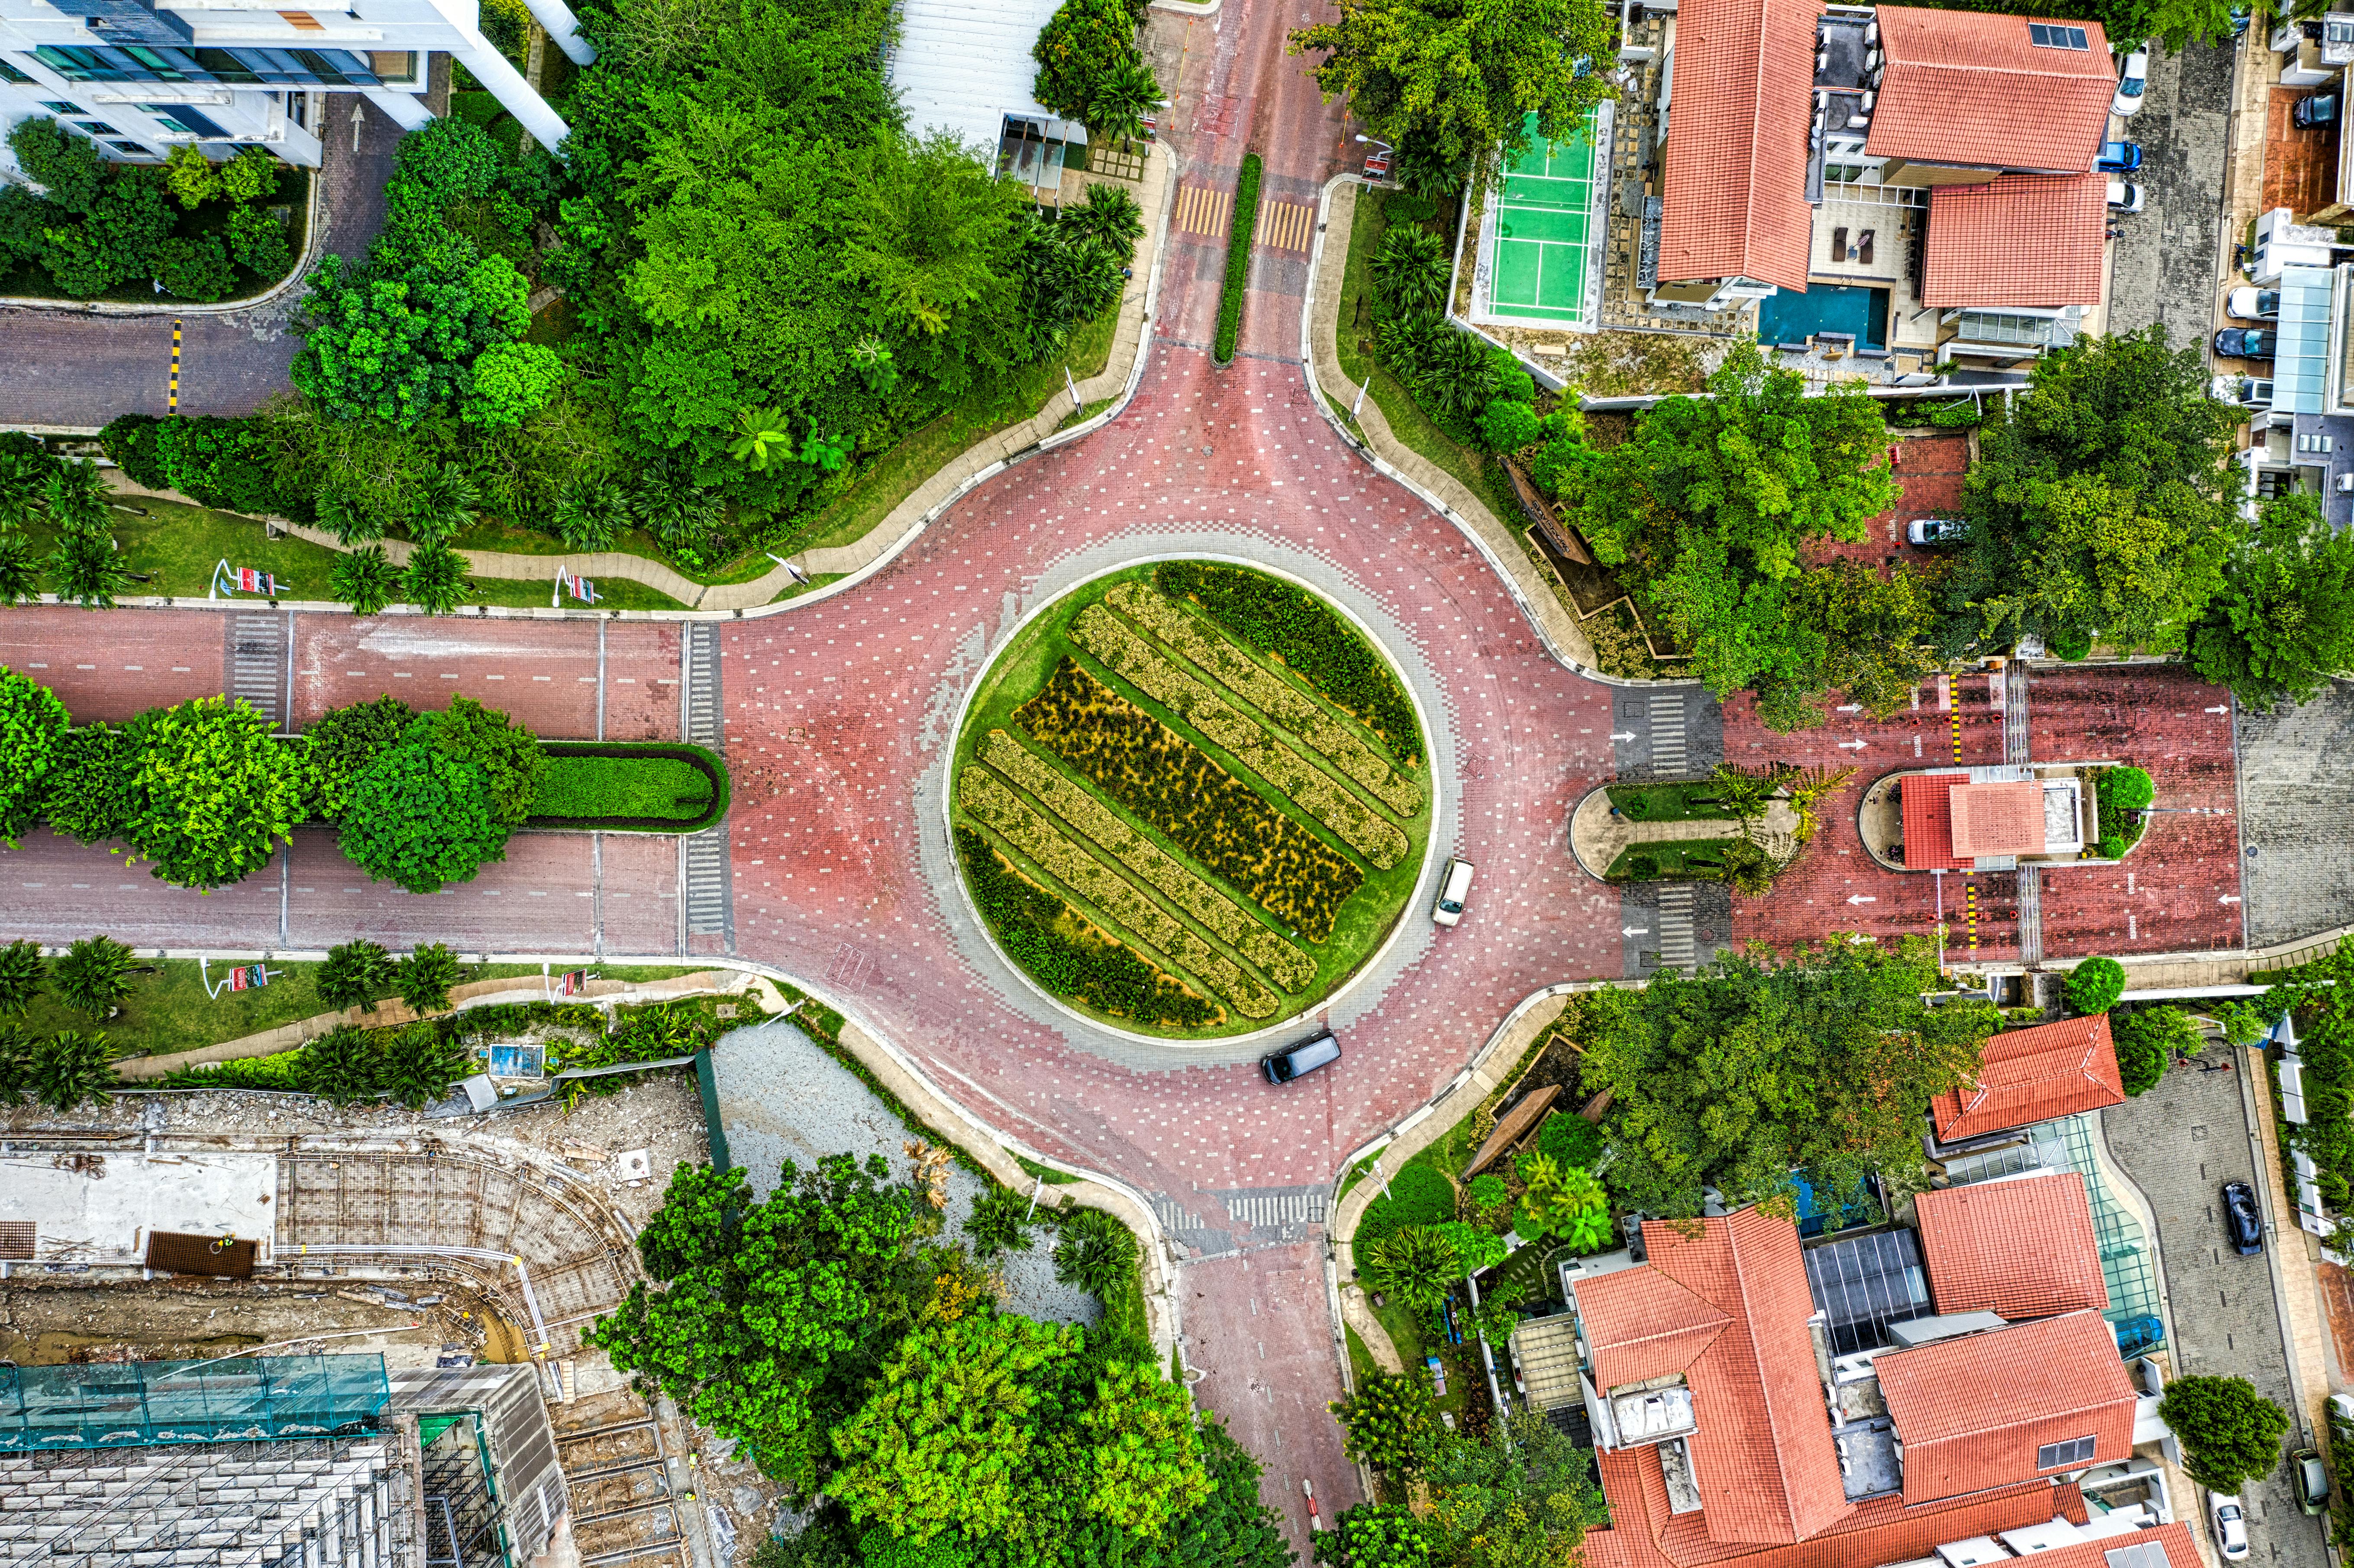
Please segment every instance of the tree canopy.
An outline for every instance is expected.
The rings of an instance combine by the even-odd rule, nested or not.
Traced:
[[[13,849],[38,818],[45,792],[45,782],[58,760],[70,723],[64,703],[49,689],[16,672],[0,664],[0,840]]]
[[[491,788],[482,768],[422,741],[405,740],[377,755],[350,781],[338,846],[374,880],[393,882],[410,893],[432,893],[450,883],[472,880],[482,863],[504,859],[508,829],[493,819]]]
[[[2325,522],[2318,497],[2294,492],[2266,503],[2251,536],[2235,544],[2224,564],[2222,589],[2210,602],[2190,641],[2192,663],[2201,678],[2230,687],[2242,703],[2260,710],[2284,701],[2302,704],[2318,694],[2332,675],[2354,669],[2354,533],[2339,533]]]
[[[1574,461],[1549,450],[1545,468],[1599,561],[1616,567],[1644,610],[1691,652],[1693,672],[1720,696],[1750,687],[1760,691],[1763,715],[1778,728],[1816,721],[1819,698],[1838,688],[1879,715],[1893,711],[1933,664],[1922,646],[1935,612],[1926,577],[1903,566],[1885,577],[1853,561],[1809,562],[1808,547],[1823,541],[1862,542],[1869,520],[1892,507],[1899,493],[1886,461],[1888,436],[1879,406],[1852,387],[1813,397],[1797,373],[1766,365],[1754,345],[1742,344],[1709,379],[1709,397],[1670,397],[1642,417],[1628,441]]]
[[[2182,1442],[2185,1470],[2195,1481],[2215,1492],[2237,1493],[2243,1482],[2268,1475],[2280,1464],[2282,1442],[2290,1427],[2289,1416],[2277,1404],[2261,1395],[2246,1378],[2192,1374],[2178,1376],[2166,1385],[2158,1414]]]
[[[213,696],[143,713],[123,727],[132,762],[126,790],[130,810],[125,832],[137,858],[154,862],[153,875],[179,885],[207,889],[236,882],[263,866],[302,819],[301,759],[297,751],[274,740],[265,719],[241,700]]]
[[[2196,344],[2175,347],[2159,323],[2137,333],[2085,340],[2040,359],[2009,411],[1991,406],[1963,493],[1967,535],[1946,589],[1944,643],[1950,652],[2034,636],[2064,655],[2078,656],[2096,639],[2122,649],[2179,650],[2222,584],[2223,567],[2243,533],[2223,470],[2241,414],[2210,396],[2208,373]]]
[[[2000,1016],[1988,1004],[1927,1007],[1922,993],[1939,988],[1935,951],[1925,938],[1873,944],[1834,934],[1824,946],[1800,948],[1784,962],[1760,951],[1723,957],[1690,978],[1663,972],[1641,991],[1604,991],[1580,998],[1569,1020],[1592,1086],[1613,1095],[1611,1189],[1626,1205],[1662,1218],[1700,1214],[1704,1187],[1714,1187],[1729,1206],[1751,1202],[1788,1213],[1799,1171],[1819,1192],[1852,1192],[1869,1171],[1899,1172],[1919,1167],[1921,1119],[1931,1098],[1969,1079]]]
[[[1327,99],[1347,98],[1354,115],[1383,141],[1415,146],[1418,156],[1458,168],[1499,153],[1516,154],[1527,145],[1526,118],[1533,113],[1540,136],[1564,139],[1575,130],[1587,109],[1616,94],[1606,75],[1616,65],[1615,17],[1596,0],[1341,0],[1340,19],[1291,32],[1288,52],[1321,54],[1315,76]]]

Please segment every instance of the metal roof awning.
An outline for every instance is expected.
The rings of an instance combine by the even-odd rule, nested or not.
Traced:
[[[2287,267],[2281,272],[2277,352],[2274,362],[2274,408],[2306,414],[2321,415],[2326,407],[2334,271],[2327,268]]]

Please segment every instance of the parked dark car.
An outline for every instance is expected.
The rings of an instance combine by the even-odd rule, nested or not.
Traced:
[[[2139,169],[2144,152],[2137,143],[2119,141],[2103,143],[2095,166],[2104,173],[2117,174],[2128,173]]]
[[[2340,112],[2341,94],[2339,89],[2333,88],[2324,91],[2318,91],[2301,98],[2292,106],[2291,114],[2293,125],[2298,128],[2315,128],[2337,123]]]
[[[2240,1256],[2255,1255],[2263,1251],[2262,1220],[2253,1191],[2248,1183],[2235,1181],[2224,1184],[2221,1191],[2227,1233]]]
[[[1267,1055],[1262,1061],[1263,1074],[1270,1084],[1282,1085],[1338,1060],[1341,1052],[1334,1036],[1328,1031],[1303,1043]]]
[[[2275,357],[2277,334],[2273,329],[2241,328],[2227,328],[2217,331],[2212,341],[2213,353],[2219,358],[2239,358],[2268,361]]]

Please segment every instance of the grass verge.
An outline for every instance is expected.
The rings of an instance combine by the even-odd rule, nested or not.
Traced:
[[[1723,880],[1724,871],[1722,857],[1726,850],[1742,842],[1738,838],[1656,842],[1633,845],[1621,852],[1605,874],[1609,881],[1699,880]]]
[[[1707,782],[1647,785],[1612,785],[1607,788],[1607,798],[1626,819],[1637,821],[1664,821],[1695,820],[1739,820],[1734,812],[1713,799],[1714,787]]]
[[[1253,244],[1263,164],[1260,155],[1249,153],[1243,158],[1228,239],[1228,249],[1214,345],[1214,362],[1223,366],[1234,358],[1246,286],[1250,252]]]

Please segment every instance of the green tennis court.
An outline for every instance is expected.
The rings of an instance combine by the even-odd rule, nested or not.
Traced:
[[[1536,133],[1533,114],[1529,120],[1530,148],[1509,164],[1496,214],[1490,308],[1495,315],[1564,323],[1584,322],[1588,314],[1589,275],[1603,218],[1596,209],[1596,115],[1591,111],[1578,131],[1567,139],[1550,142]]]

